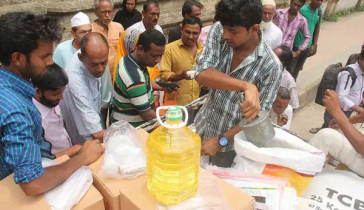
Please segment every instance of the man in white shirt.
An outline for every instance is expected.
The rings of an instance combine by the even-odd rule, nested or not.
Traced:
[[[99,139],[103,142],[104,131],[100,115],[101,99],[101,94],[100,90],[101,84],[101,78],[107,68],[109,48],[106,38],[102,34],[95,32],[91,32],[83,37],[81,41],[81,49],[75,53],[66,68],[67,73],[69,77],[69,83],[64,93],[64,100],[61,101],[61,108],[67,126],[67,130],[74,144],[82,144],[86,140]]]
[[[157,2],[153,0],[149,0],[143,4],[143,10],[142,12],[143,20],[137,23],[136,23],[130,27],[138,30],[142,32],[146,31],[147,30],[155,29],[159,31],[163,34],[163,31],[161,27],[157,24],[159,19],[160,13],[160,8],[158,2]]]
[[[85,14],[81,12],[78,12],[71,20],[71,32],[73,39],[68,40],[61,43],[57,46],[54,52],[53,57],[53,61],[57,64],[62,68],[64,69],[69,61],[72,57],[75,52],[80,48],[80,43],[83,36],[92,31],[91,23],[90,22],[89,17]]]
[[[68,77],[64,70],[61,67],[54,63],[53,65],[47,67],[47,72],[41,79],[36,81],[32,80],[36,93],[33,99],[34,104],[40,112],[42,119],[42,126],[44,130],[44,137],[52,146],[51,152],[57,157],[64,155],[73,156],[81,149],[81,145],[76,145],[72,146],[72,142],[64,126],[63,117],[59,105],[60,102],[63,98],[63,93],[68,83]]]
[[[291,105],[289,105],[290,97],[290,93],[287,88],[283,87],[280,87],[275,100],[273,104],[272,109],[270,113],[270,116],[271,122],[283,127],[289,130],[290,128],[293,116],[293,110]]]
[[[274,49],[282,44],[282,32],[272,21],[276,11],[276,4],[274,0],[262,0],[263,10],[263,17],[262,21],[260,25],[260,28],[262,32],[262,40],[268,44],[271,48],[272,49]]]
[[[346,67],[352,68],[354,70],[357,77],[353,86],[353,82],[352,78],[350,75],[349,71],[343,71],[339,73],[338,78],[338,82],[336,88],[336,93],[338,94],[341,108],[345,114],[349,119],[353,111],[360,113],[364,113],[364,109],[360,105],[362,101],[363,97],[364,81],[364,52],[362,52],[360,56],[360,60],[353,64]],[[324,123],[321,128],[314,128],[310,129],[310,133],[317,133],[320,129],[329,127],[330,122],[333,118],[327,110],[326,110],[324,114]]]

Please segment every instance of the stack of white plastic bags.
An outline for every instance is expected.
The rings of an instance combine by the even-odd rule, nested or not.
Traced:
[[[137,130],[133,126],[128,123],[124,121],[118,121],[110,126],[105,133],[104,138],[105,149],[104,158],[103,164],[100,172],[101,176],[113,178],[133,178],[137,177],[146,173],[146,158],[142,150],[142,142],[139,135]]]
[[[82,198],[90,188],[93,182],[92,173],[88,166],[83,166],[75,172],[64,182],[60,185],[55,188],[44,194],[46,200],[50,206],[52,210],[69,210],[75,205],[79,203]],[[58,164],[55,161],[48,159],[42,158],[42,164],[44,168],[56,165]]]

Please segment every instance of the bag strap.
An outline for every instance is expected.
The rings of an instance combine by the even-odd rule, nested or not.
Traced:
[[[344,71],[348,71],[349,73],[346,83],[345,88],[346,89],[348,85],[349,79],[351,76],[352,82],[350,89],[354,86],[357,78],[357,76],[353,68],[349,67],[346,67]]]

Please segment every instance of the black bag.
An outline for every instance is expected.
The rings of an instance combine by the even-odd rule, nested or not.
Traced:
[[[350,76],[352,80],[352,84],[350,88],[352,88],[356,82],[357,76],[353,68],[347,67],[342,67],[342,63],[336,63],[338,64],[333,64],[328,67],[325,71],[321,81],[318,88],[316,96],[315,103],[324,106],[323,100],[325,93],[327,89],[334,90],[336,90],[337,82],[338,84],[338,76],[340,72],[344,71],[348,71],[349,73],[346,83],[345,88],[346,90],[349,80]]]

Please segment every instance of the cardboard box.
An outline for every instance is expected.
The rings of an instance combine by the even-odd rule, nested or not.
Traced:
[[[121,210],[152,210],[157,209],[158,202],[151,194],[147,188],[147,180],[145,175],[143,180],[133,185],[132,189],[129,188],[125,189],[120,189],[120,204]],[[232,210],[253,210],[254,208],[255,201],[252,197],[248,195],[224,181],[218,178],[217,178],[226,200],[226,202]],[[199,173],[209,173],[201,168]],[[212,176],[212,174],[207,174]]]
[[[156,201],[149,192],[147,188],[147,178],[145,174],[134,179],[115,179],[100,177],[99,174],[103,161],[103,155],[100,159],[90,166],[94,173],[94,185],[104,197],[104,199],[106,210],[152,210],[156,209]],[[255,202],[253,198],[245,193],[222,180],[219,178],[220,185],[223,191],[229,206],[234,210],[252,210]],[[143,149],[145,152],[145,143],[149,134],[143,130],[138,130],[140,136],[144,142]],[[203,168],[200,172],[206,172]]]
[[[50,206],[42,195],[29,197],[23,192],[19,185],[15,184],[13,177],[13,174],[0,181],[0,190],[1,194],[0,199],[0,210],[51,210]],[[94,186],[92,186],[85,195],[77,205],[72,208],[72,210],[104,210],[104,206],[103,199],[102,195],[98,192]],[[70,158],[67,156],[63,156],[55,160],[58,163],[62,163],[68,160]]]

